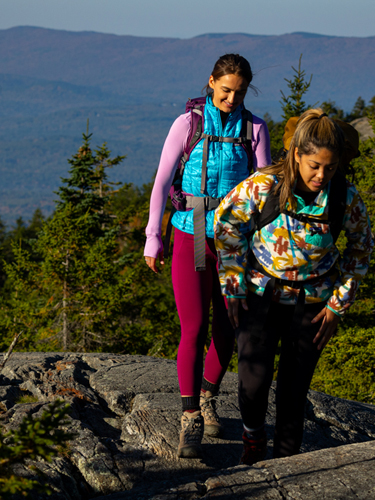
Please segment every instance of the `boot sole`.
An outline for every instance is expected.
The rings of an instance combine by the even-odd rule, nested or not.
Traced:
[[[211,437],[221,437],[223,434],[223,428],[216,426],[205,426],[204,429],[204,435]]]
[[[197,447],[189,446],[190,447],[185,447],[177,450],[177,457],[180,458],[201,458],[202,456],[202,451],[201,449]]]

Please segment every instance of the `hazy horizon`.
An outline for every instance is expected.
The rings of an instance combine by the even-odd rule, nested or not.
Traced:
[[[136,3],[125,0],[66,0],[62,3],[55,0],[2,0],[1,7],[0,30],[20,26],[30,26],[71,31],[94,31],[100,33],[146,37],[191,38],[205,34],[242,33],[256,35],[278,35],[301,32],[332,36],[366,37],[375,36],[375,2],[371,0],[357,0],[354,11],[352,0],[316,0],[312,3],[302,3],[298,0],[265,0],[254,7],[249,5],[248,0],[232,0],[229,6],[225,0],[216,0],[214,7],[210,1],[192,0],[188,3],[179,3],[177,9],[175,0],[140,0]]]
[[[26,25],[18,25],[7,28],[0,28],[0,31],[2,31],[20,28],[28,28],[43,29],[57,31],[66,31],[76,33],[93,33],[117,36],[129,36],[143,38],[168,38],[186,40],[207,36],[237,35],[243,35],[253,37],[262,37],[283,36],[295,34],[304,34],[319,37],[349,38],[373,38],[375,35],[363,36],[330,35],[321,33],[305,31],[297,31],[274,34],[255,33],[235,32],[210,32],[202,33],[189,37],[160,36],[150,35],[138,35],[120,34],[101,31],[85,29],[76,29],[55,28],[24,24]]]

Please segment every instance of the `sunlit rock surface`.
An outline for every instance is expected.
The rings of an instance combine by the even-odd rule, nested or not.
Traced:
[[[362,117],[364,118],[359,118],[355,120],[350,123],[358,132],[361,140],[365,140],[369,138],[370,137],[374,137],[374,131],[373,131],[370,123],[368,118],[366,117]]]
[[[47,404],[57,397],[71,403],[70,427],[76,434],[68,455],[39,465],[48,477],[54,492],[50,500],[83,500],[97,498],[110,500],[129,499],[178,499],[215,498],[304,499],[375,499],[375,407],[330,397],[320,393],[310,392],[306,411],[305,432],[301,455],[285,459],[272,460],[272,438],[275,415],[274,386],[270,392],[267,430],[269,437],[268,460],[251,467],[237,466],[241,450],[241,422],[237,399],[237,375],[228,372],[223,381],[217,407],[225,427],[224,439],[204,438],[203,443],[203,458],[198,460],[177,459],[175,452],[177,448],[181,409],[175,362],[150,357],[102,354],[37,353],[15,353],[7,363],[0,376],[0,410],[3,424],[8,430],[17,427],[25,414],[40,415]],[[34,395],[35,403],[17,403],[22,395]],[[32,475],[24,466],[18,466],[17,474]]]

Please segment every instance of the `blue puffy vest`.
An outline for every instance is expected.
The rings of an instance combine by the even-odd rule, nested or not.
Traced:
[[[224,197],[239,183],[249,176],[248,157],[244,148],[238,144],[219,142],[210,142],[208,152],[206,189],[205,194],[214,198]],[[204,110],[204,133],[224,137],[240,137],[242,126],[242,113],[243,105],[238,106],[233,113],[230,113],[223,129],[220,114],[220,110],[213,105],[211,97],[208,96]],[[200,192],[202,167],[203,139],[196,144],[185,166],[183,175],[182,188],[184,192],[198,196],[203,196]],[[193,210],[183,212],[177,212],[173,215],[172,222],[173,226],[189,234],[194,234],[193,219]],[[206,237],[214,237],[213,225],[214,217],[214,210],[206,212]]]

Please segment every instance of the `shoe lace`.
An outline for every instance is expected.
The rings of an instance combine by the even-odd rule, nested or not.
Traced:
[[[216,396],[212,396],[208,398],[204,396],[201,397],[201,399],[200,404],[202,413],[205,417],[216,421],[219,422],[219,418],[216,412],[216,402],[218,398],[217,394]]]
[[[187,418],[184,424],[183,433],[184,431],[184,439],[185,443],[190,444],[200,444],[201,440],[202,428],[202,424],[201,420],[191,418]]]

